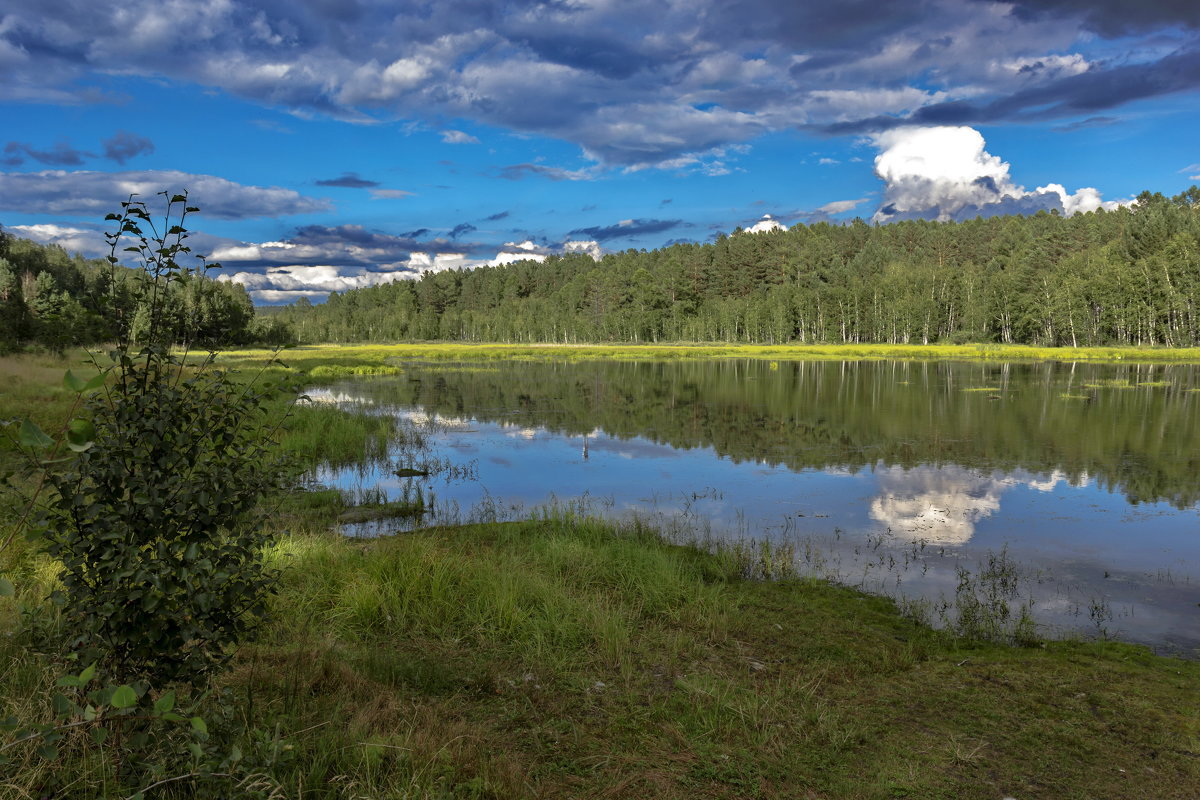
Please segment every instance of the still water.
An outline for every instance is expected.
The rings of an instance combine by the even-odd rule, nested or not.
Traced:
[[[422,523],[518,517],[550,504],[567,505],[616,518],[641,517],[681,538],[764,539],[792,544],[802,570],[935,608],[954,595],[964,573],[1000,554],[1021,573],[1020,597],[1045,635],[1113,636],[1195,656],[1200,634],[1200,366],[882,362],[803,362],[739,360],[691,362],[522,362],[499,364],[408,364],[402,377],[353,380],[308,392],[316,400],[358,405],[412,420],[427,431],[427,453],[397,451],[389,462],[320,471],[319,481],[346,489],[379,487],[391,498],[420,491],[433,508]],[[348,530],[358,536],[403,530],[404,521],[394,520]],[[433,465],[430,475],[399,478],[395,468]]]

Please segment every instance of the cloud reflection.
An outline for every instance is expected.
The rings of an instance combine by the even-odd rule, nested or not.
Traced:
[[[1039,492],[1051,492],[1061,482],[1069,482],[1066,475],[1058,471],[1043,475],[1017,473],[1004,476],[985,474],[958,466],[937,467],[924,466],[915,468],[888,467],[877,470],[880,494],[871,501],[870,517],[888,527],[893,535],[905,539],[939,545],[963,545],[973,537],[977,524],[999,510],[1001,495],[1013,486],[1026,486]],[[1086,485],[1087,479],[1085,475],[1077,485]]]

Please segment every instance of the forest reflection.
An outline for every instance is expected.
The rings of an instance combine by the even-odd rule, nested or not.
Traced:
[[[583,438],[601,432],[618,439],[640,439],[678,449],[711,448],[721,457],[801,470],[877,470],[883,492],[872,503],[871,516],[899,534],[954,542],[969,538],[973,523],[995,512],[1002,492],[1016,481],[1044,491],[1061,482],[1078,487],[1093,482],[1133,503],[1163,501],[1183,510],[1200,500],[1200,368],[1184,365],[1005,364],[934,362],[778,362],[733,360],[658,362],[515,362],[496,365],[407,365],[403,377],[358,382],[330,390],[447,419],[477,420]]]

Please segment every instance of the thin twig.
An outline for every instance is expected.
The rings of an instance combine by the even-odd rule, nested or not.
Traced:
[[[125,800],[134,800],[135,797],[159,786],[173,782],[190,778],[201,777],[218,777],[229,778],[234,776],[229,773],[212,773],[204,774],[196,772],[186,774],[160,780],[143,788],[138,792],[125,798]]]

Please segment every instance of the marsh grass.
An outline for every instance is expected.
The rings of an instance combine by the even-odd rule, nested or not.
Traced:
[[[395,416],[376,413],[369,408],[319,403],[300,402],[295,405],[287,422],[280,440],[284,452],[292,454],[307,466],[326,465],[342,467],[360,463],[377,463],[386,460],[392,448],[405,443],[414,443],[420,435],[416,429],[402,428]]]
[[[253,696],[260,725],[302,732],[288,739],[297,754],[281,782],[311,797],[903,797],[1190,797],[1200,786],[1193,692],[1200,679],[1198,664],[1152,657],[1144,649],[1110,643],[1043,643],[1020,650],[939,631],[904,618],[890,601],[812,579],[745,580],[788,555],[749,544],[712,553],[666,542],[642,524],[619,525],[558,513],[527,521],[428,529],[367,541],[308,533],[283,540],[272,557],[289,566],[267,638],[242,653],[229,685]],[[1013,569],[1002,557],[971,591],[1008,598]]]
[[[952,345],[866,345],[844,344],[816,345],[724,345],[696,343],[652,345],[525,345],[446,343],[414,343],[383,345],[314,345],[291,348],[282,355],[289,370],[316,380],[330,380],[346,374],[340,370],[380,370],[379,374],[396,374],[382,371],[392,369],[402,372],[404,362],[421,361],[582,360],[595,359],[639,360],[660,360],[710,358],[760,358],[776,362],[790,360],[853,360],[872,359],[1034,361],[1166,363],[1200,363],[1200,348],[1124,348],[1120,347],[1060,348],[990,344]],[[268,359],[271,351],[246,349],[224,352],[221,359],[230,365],[251,364]]]

